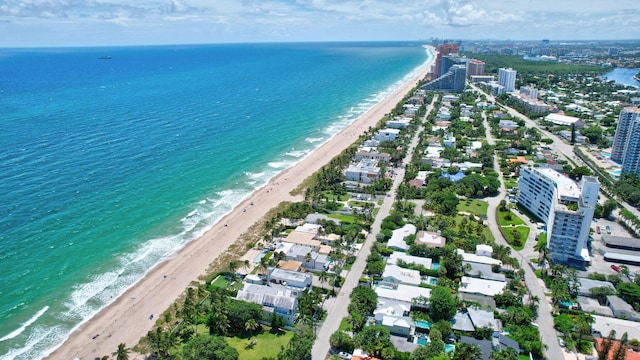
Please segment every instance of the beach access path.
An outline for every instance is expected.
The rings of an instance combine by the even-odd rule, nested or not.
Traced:
[[[381,230],[381,224],[384,218],[389,216],[392,206],[395,201],[397,188],[402,183],[405,173],[404,167],[394,169],[396,174],[391,188],[384,200],[369,233],[366,238],[365,242],[357,256],[336,298],[330,299],[325,305],[328,315],[317,332],[316,337],[312,351],[312,360],[320,360],[325,358],[330,350],[329,340],[332,334],[339,329],[342,319],[348,316],[348,305],[350,302],[350,295],[354,288],[359,285],[359,280],[363,273],[367,265],[366,260],[370,254],[373,243],[376,242],[376,236]],[[414,135],[403,162],[406,164],[410,162],[412,158],[414,150],[419,141],[420,134],[423,130],[422,124]],[[439,95],[436,95],[428,106],[423,121],[428,115]]]
[[[135,285],[71,334],[62,345],[45,358],[50,359],[92,359],[110,354],[115,351],[120,343],[125,343],[127,347],[132,347],[153,328],[156,320],[149,319],[150,314],[161,314],[172,305],[191,283],[207,272],[209,265],[222,254],[255,222],[266,215],[268,211],[284,201],[301,201],[303,197],[293,197],[289,193],[310,176],[352,144],[371,127],[375,127],[377,123],[397,105],[410,90],[416,86],[419,80],[424,78],[435,59],[433,48],[430,48],[432,61],[428,64],[413,78],[409,80],[342,131],[294,166],[285,170],[271,180],[268,184],[254,192],[200,238],[190,242],[172,258],[155,266]],[[144,359],[143,355],[131,353],[129,359]]]

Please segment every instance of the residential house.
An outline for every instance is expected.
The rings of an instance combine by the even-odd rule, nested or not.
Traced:
[[[397,286],[399,284],[416,285],[420,285],[422,281],[420,273],[418,270],[414,270],[398,267],[400,266],[387,264],[382,275],[382,281],[393,286]]]
[[[398,129],[387,128],[379,130],[374,136],[374,139],[380,142],[387,141],[396,141],[399,136],[400,132],[400,130]]]
[[[395,250],[406,251],[410,247],[406,244],[405,239],[407,236],[415,234],[417,229],[414,225],[410,224],[406,224],[400,229],[393,230],[392,236],[388,242],[387,246]]]
[[[297,312],[297,299],[292,295],[291,291],[280,287],[272,287],[263,285],[249,284],[245,283],[243,288],[236,294],[236,299],[254,303],[262,305],[267,319],[275,312],[277,316],[284,318],[289,326],[293,325]]]
[[[470,293],[480,295],[488,296],[492,297],[502,292],[506,286],[506,282],[476,278],[465,276],[463,276],[461,280],[460,286],[458,290],[460,292]]]
[[[381,175],[381,170],[377,165],[377,161],[373,160],[363,160],[357,163],[349,165],[345,173],[346,180],[365,184],[369,184],[373,183],[379,179]]]
[[[407,264],[421,265],[427,269],[431,269],[432,265],[432,259],[428,258],[409,255],[405,253],[401,252],[393,252],[387,260],[387,265],[398,265],[399,261],[401,261]]]
[[[607,305],[610,307],[613,314],[616,318],[620,318],[628,320],[636,321],[640,321],[640,314],[634,310],[632,306],[626,302],[621,298],[615,295],[608,295],[607,298]]]
[[[377,285],[374,289],[378,296],[379,303],[383,299],[393,300],[407,304],[411,306],[414,299],[421,298],[428,300],[431,294],[431,289],[403,284],[399,284],[393,288],[386,285]]]
[[[438,233],[434,232],[424,231],[422,230],[417,233],[416,238],[416,244],[424,244],[428,247],[433,248],[440,248],[444,247],[446,243],[446,239]]]
[[[313,276],[309,273],[304,273],[276,268],[271,267],[267,269],[267,280],[269,283],[282,285],[297,288],[304,289],[308,289],[312,286],[312,282]]]

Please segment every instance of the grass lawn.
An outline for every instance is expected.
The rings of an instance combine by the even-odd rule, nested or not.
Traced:
[[[488,203],[484,201],[475,199],[468,199],[460,202],[457,207],[457,211],[461,211],[471,213],[477,216],[481,216],[487,214]]]
[[[218,275],[212,282],[211,285],[214,287],[222,288],[226,288],[228,284],[228,280],[223,276],[222,275]]]
[[[356,223],[355,217],[353,216],[348,215],[332,214],[331,214],[326,215],[330,218],[339,220],[343,223]]]
[[[483,226],[482,232],[487,240],[488,241],[490,241],[494,240],[494,237],[490,230],[488,226]],[[468,218],[468,216],[459,214],[455,216],[456,227],[456,231],[460,231],[460,224],[463,218],[469,219]]]
[[[258,360],[266,357],[269,358],[275,358],[281,350],[281,346],[286,346],[294,335],[292,331],[287,331],[277,334],[269,332],[267,327],[259,334],[255,335],[256,342],[255,345],[250,345],[251,343],[250,337],[246,336],[240,337],[236,336],[234,337],[226,338],[227,343],[238,351],[239,355],[239,359]]]
[[[516,179],[506,178],[505,177],[504,184],[506,189],[510,189],[518,187],[518,182]]]
[[[529,226],[516,226],[512,227],[500,227],[500,230],[503,235],[508,243],[516,250],[521,250],[523,249],[530,231]],[[519,242],[516,242],[514,238],[514,231],[520,234]]]
[[[330,201],[334,201],[332,200],[339,201],[343,201],[341,202],[347,201],[351,198],[349,194],[339,195],[341,196],[336,196],[334,192],[332,191],[324,191],[323,193],[324,197]]]
[[[351,326],[349,322],[348,317],[344,317],[341,321],[339,328],[339,330],[345,331],[349,332],[352,331]]]
[[[524,222],[514,213],[510,210],[503,212],[501,212],[498,208],[496,211],[496,215],[498,222],[499,226],[520,225],[524,225]],[[506,218],[509,213],[511,216],[511,220],[506,219]]]

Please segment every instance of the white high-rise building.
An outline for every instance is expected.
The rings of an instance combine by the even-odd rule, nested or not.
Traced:
[[[622,109],[619,116],[612,148],[611,156],[611,160],[615,161],[622,164],[622,173],[635,173],[640,175],[640,108],[634,107],[629,107]]]
[[[513,92],[515,89],[516,71],[511,68],[500,68],[498,74],[498,84],[504,86],[504,92]]]
[[[564,175],[548,168],[535,168],[521,167],[517,199],[519,204],[545,222],[547,230],[548,245],[553,262],[586,262],[590,261],[587,245],[591,223],[597,202],[599,188],[600,186],[597,178],[584,175],[579,185]]]

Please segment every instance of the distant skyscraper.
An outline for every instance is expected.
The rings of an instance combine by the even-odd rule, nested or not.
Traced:
[[[498,84],[504,86],[504,92],[513,92],[515,89],[516,71],[510,68],[500,68],[498,75]]]
[[[467,75],[470,76],[480,75],[484,75],[485,69],[485,62],[478,60],[474,59],[467,61]]]
[[[635,173],[640,175],[640,108],[634,107],[627,107],[620,112],[612,149],[611,156],[612,160],[622,164],[622,173]]]

